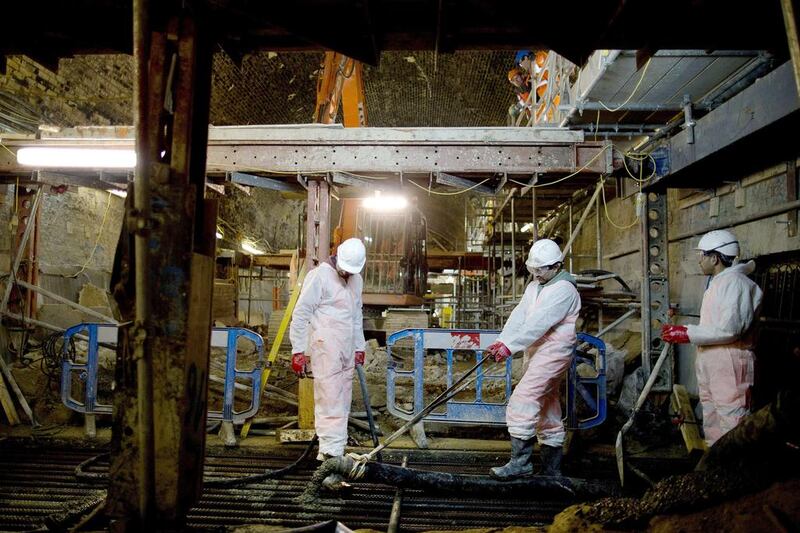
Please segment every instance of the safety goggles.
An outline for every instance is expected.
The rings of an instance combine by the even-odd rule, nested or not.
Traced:
[[[542,267],[532,267],[528,266],[527,268],[529,273],[535,276],[540,276],[545,274],[555,268],[556,265],[550,265]]]

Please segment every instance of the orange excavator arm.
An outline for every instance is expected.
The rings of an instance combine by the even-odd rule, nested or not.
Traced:
[[[344,127],[364,127],[367,123],[367,119],[364,94],[364,85],[362,63],[336,52],[326,52],[318,80],[317,87],[317,97],[315,117],[316,122],[326,124],[335,123],[337,116],[340,103],[341,104]]]

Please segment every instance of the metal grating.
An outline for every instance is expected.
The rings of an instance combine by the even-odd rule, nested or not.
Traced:
[[[342,497],[321,498],[315,507],[302,506],[294,500],[305,488],[317,463],[312,461],[286,477],[233,488],[205,488],[200,502],[188,515],[189,529],[208,530],[247,524],[260,524],[281,527],[297,527],[335,519],[353,529],[366,528],[386,531],[395,491],[393,487],[354,483],[352,493]],[[49,515],[75,508],[80,501],[96,494],[102,486],[77,480],[73,471],[77,465],[97,454],[101,450],[76,448],[63,443],[34,444],[29,441],[8,440],[0,444],[0,531],[30,530],[41,526]],[[555,515],[572,502],[562,500],[519,497],[515,498],[474,495],[433,494],[407,488],[404,494],[401,515],[400,531],[455,530],[480,527],[532,526],[550,523]],[[281,448],[282,457],[240,450],[208,453],[206,460],[206,477],[249,475],[284,466],[292,461],[288,454],[300,455],[300,448],[288,450]],[[484,475],[490,465],[500,464],[505,458],[494,455],[439,452],[435,454],[410,451],[409,467],[423,469]],[[604,478],[613,478],[613,464],[594,458],[591,469],[580,465],[581,476],[597,470],[600,462]],[[86,469],[90,473],[107,472],[107,458]],[[394,452],[385,459],[399,465],[400,457]]]
[[[365,67],[365,86],[369,126],[400,127],[423,126],[438,127],[505,126],[507,109],[516,100],[507,79],[507,72],[513,65],[513,51],[474,51],[445,54],[415,51],[411,52],[383,52],[379,68]]]

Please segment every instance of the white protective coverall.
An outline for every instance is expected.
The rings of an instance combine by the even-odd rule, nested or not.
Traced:
[[[351,274],[346,282],[329,262],[324,262],[307,274],[292,316],[290,331],[292,353],[304,352],[309,357],[314,380],[315,427],[319,442],[319,452],[333,456],[342,456],[347,440],[347,427],[352,398],[352,384],[354,369],[354,352],[365,350],[362,314],[362,298],[363,280],[359,274]]]
[[[505,344],[512,354],[524,350],[530,359],[522,378],[513,391],[506,409],[506,419],[509,435],[527,441],[536,436],[541,444],[556,447],[562,446],[566,435],[562,421],[559,389],[562,377],[570,365],[576,342],[575,325],[581,305],[574,279],[568,272],[562,271],[551,280],[543,285],[536,281],[531,282],[527,287],[522,299],[512,312],[497,340]]]
[[[756,268],[753,261],[726,268],[712,278],[703,296],[699,325],[687,325],[687,332],[690,342],[697,346],[696,369],[706,443],[710,446],[739,423],[750,411],[750,391],[754,378],[754,344],[753,325],[760,309],[763,295],[761,289],[746,276]]]

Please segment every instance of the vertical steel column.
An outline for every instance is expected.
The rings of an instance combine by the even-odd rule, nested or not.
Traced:
[[[505,312],[506,310],[505,305],[506,301],[505,296],[505,277],[504,273],[505,249],[504,235],[505,231],[504,216],[504,205],[502,208],[500,215],[500,225],[501,229],[500,240],[500,297],[501,321],[505,322]]]
[[[19,223],[16,229],[13,248],[14,252],[14,258],[0,305],[0,313],[9,311],[8,306],[15,278],[24,277],[29,284],[34,285],[29,281],[30,271],[34,264],[37,234],[36,227],[39,217],[41,198],[44,192],[40,186],[34,195],[30,196],[30,191],[20,196],[24,197],[23,205],[18,210],[17,214]],[[21,296],[19,308],[33,291],[24,291],[18,286]],[[24,309],[13,309],[18,312],[21,317],[32,317],[28,312],[30,308],[26,305]],[[22,265],[23,258],[28,258],[28,263],[23,272]],[[14,194],[20,194],[16,189]]]
[[[512,266],[512,301],[516,302],[517,295],[516,278],[516,247],[515,234],[516,230],[515,211],[515,198],[512,194],[511,203],[511,244]]]
[[[597,269],[600,270],[602,269],[602,244],[601,221],[601,198],[599,194],[596,199],[596,204],[595,208],[596,214],[596,257]],[[601,183],[601,187],[605,186]]]
[[[309,271],[320,263],[326,261],[330,254],[330,200],[329,187],[326,181],[309,179],[308,186],[306,233],[306,271]]]
[[[667,195],[665,190],[659,193],[653,192],[647,193],[645,199],[645,214],[640,225],[642,234],[641,249],[643,278],[641,292],[642,348],[642,366],[648,375],[664,344],[660,337],[660,327],[669,321],[668,249],[667,222]],[[656,392],[672,392],[673,372],[672,353],[670,359],[663,364],[652,390]]]
[[[535,174],[532,181],[531,192],[532,220],[533,242],[539,239],[538,230],[538,223],[536,206],[537,198],[537,193],[535,185],[537,184],[538,180],[538,174]]]
[[[601,221],[601,198],[598,194],[595,201],[596,223],[596,261],[598,270],[602,270],[602,244]],[[598,307],[598,332],[603,330],[604,313],[603,310],[604,307],[601,303]],[[604,184],[601,178],[600,187],[604,187]]]
[[[573,201],[571,197],[568,206],[568,231],[570,238],[567,248],[565,248],[563,252],[565,255],[569,254],[569,272],[572,273],[573,271],[572,243],[573,229]]]

